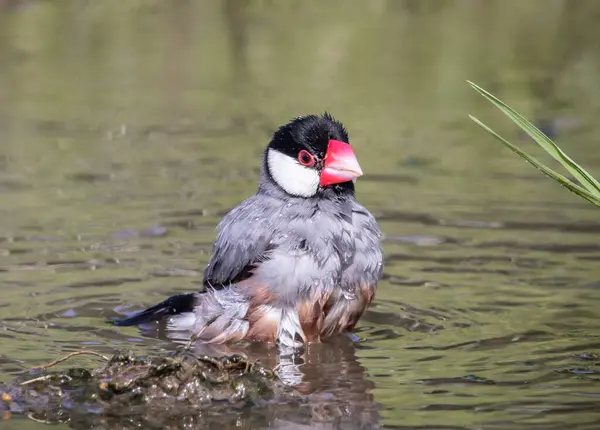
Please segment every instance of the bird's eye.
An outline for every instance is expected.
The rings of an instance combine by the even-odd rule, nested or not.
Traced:
[[[298,155],[298,161],[304,166],[305,166],[309,167],[314,165],[315,163],[314,157],[307,151],[305,150],[301,150]]]

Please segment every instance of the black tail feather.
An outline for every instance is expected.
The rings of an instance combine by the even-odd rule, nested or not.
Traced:
[[[149,308],[131,317],[119,320],[112,321],[113,325],[118,326],[131,326],[160,320],[165,317],[193,311],[196,300],[196,293],[187,293],[173,296],[160,303]]]

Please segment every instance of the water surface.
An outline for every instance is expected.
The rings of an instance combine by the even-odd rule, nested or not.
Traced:
[[[237,411],[218,418],[223,427],[260,428],[533,429],[595,429],[600,423],[600,241],[598,210],[556,185],[482,132],[466,116],[470,112],[544,156],[465,83],[469,78],[502,97],[539,124],[596,175],[600,175],[599,128],[600,93],[599,4],[592,1],[353,1],[327,2],[211,1],[11,1],[0,1],[0,277],[1,379],[7,382],[20,371],[86,347],[108,354],[129,347],[142,354],[163,352],[177,347],[161,330],[110,327],[105,319],[152,304],[173,293],[198,290],[219,219],[232,207],[255,191],[262,151],[275,127],[297,115],[328,110],[346,124],[365,174],[357,184],[358,199],[376,215],[385,234],[386,269],[374,303],[358,326],[358,343],[340,339],[312,347],[283,370],[309,398],[302,408],[275,407]],[[45,425],[16,414],[5,414],[0,428],[41,428]],[[259,351],[245,351],[267,362],[275,358]]]

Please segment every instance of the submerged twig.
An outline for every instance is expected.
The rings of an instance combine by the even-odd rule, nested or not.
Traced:
[[[101,358],[108,363],[109,358],[99,353],[93,351],[87,350],[81,350],[70,353],[65,356],[46,364],[36,367],[35,369],[45,370],[56,365],[65,361],[75,356],[82,355],[90,355],[95,356]],[[50,379],[53,375],[44,375],[27,381],[22,382],[20,385],[26,385],[35,382]]]
[[[194,343],[195,343],[199,336],[199,333],[193,333],[195,334],[191,334],[190,338],[186,345],[183,348],[184,351],[190,351]]]
[[[53,375],[44,375],[27,381],[22,382],[20,385],[27,385],[35,382],[47,380],[52,378]]]
[[[44,370],[54,366],[71,358],[75,356],[82,355],[92,355],[101,358],[108,363],[109,358],[99,353],[93,351],[87,350],[81,350],[70,353],[63,357],[53,361],[44,365],[38,366],[38,368]]]
[[[27,418],[28,418],[35,422],[45,424],[56,424],[58,423],[50,420],[45,420],[37,418],[36,419],[33,415],[33,412],[29,412],[28,414],[27,412]]]

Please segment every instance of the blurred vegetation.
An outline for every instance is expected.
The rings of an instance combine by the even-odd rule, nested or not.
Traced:
[[[7,182],[35,181],[37,192],[17,196],[26,207],[47,205],[53,189],[64,184],[64,177],[90,169],[111,175],[118,166],[128,166],[122,175],[134,181],[143,175],[147,187],[165,188],[164,178],[146,171],[158,158],[197,162],[202,152],[240,164],[257,157],[272,129],[294,115],[328,109],[347,124],[366,171],[398,171],[406,159],[433,160],[439,168],[466,172],[450,182],[432,183],[428,187],[450,187],[465,193],[486,195],[466,173],[490,172],[518,174],[508,157],[491,157],[464,119],[467,112],[485,112],[490,107],[462,86],[466,77],[511,100],[524,115],[547,124],[557,133],[572,133],[574,156],[600,157],[585,137],[600,108],[599,60],[598,49],[600,3],[593,0],[570,1],[544,0],[437,1],[433,0],[313,1],[224,0],[205,2],[184,0],[92,1],[5,0],[0,7],[0,159],[11,159]],[[230,200],[217,200],[223,190],[218,183],[194,184],[193,190],[211,189],[217,205],[226,207]],[[231,197],[233,202],[254,187],[245,176],[235,183],[239,194]],[[378,195],[377,184],[364,183],[363,190],[368,197]],[[521,189],[498,190],[498,198],[519,195]],[[221,166],[208,165],[204,168],[222,172]],[[231,181],[224,184],[231,195]],[[553,194],[550,187],[538,191]]]
[[[367,162],[394,168],[395,160],[382,154],[416,149],[417,155],[436,156],[454,138],[464,139],[464,112],[488,108],[460,85],[468,77],[503,97],[517,101],[517,108],[528,117],[550,121],[578,112],[580,122],[597,116],[600,105],[600,85],[597,80],[599,59],[596,44],[600,31],[597,22],[600,6],[596,1],[501,0],[481,1],[390,0],[317,2],[313,1],[224,0],[207,2],[146,0],[142,1],[84,1],[4,0],[0,21],[0,104],[11,135],[32,132],[23,119],[48,121],[47,127],[66,129],[61,142],[61,165],[77,154],[97,154],[110,144],[82,144],[81,134],[91,131],[153,126],[188,127],[192,124],[217,131],[230,126],[231,116],[242,122],[255,150],[263,145],[264,134],[289,117],[306,112],[329,109],[350,125],[354,137],[374,149]],[[452,164],[462,163],[464,169],[488,164],[480,147],[456,145]],[[22,146],[25,140],[28,154],[46,151],[48,143],[7,137],[4,145]],[[230,150],[217,144],[210,150],[225,156]],[[241,144],[236,149],[245,157],[249,156]],[[156,157],[156,147],[147,156]]]

